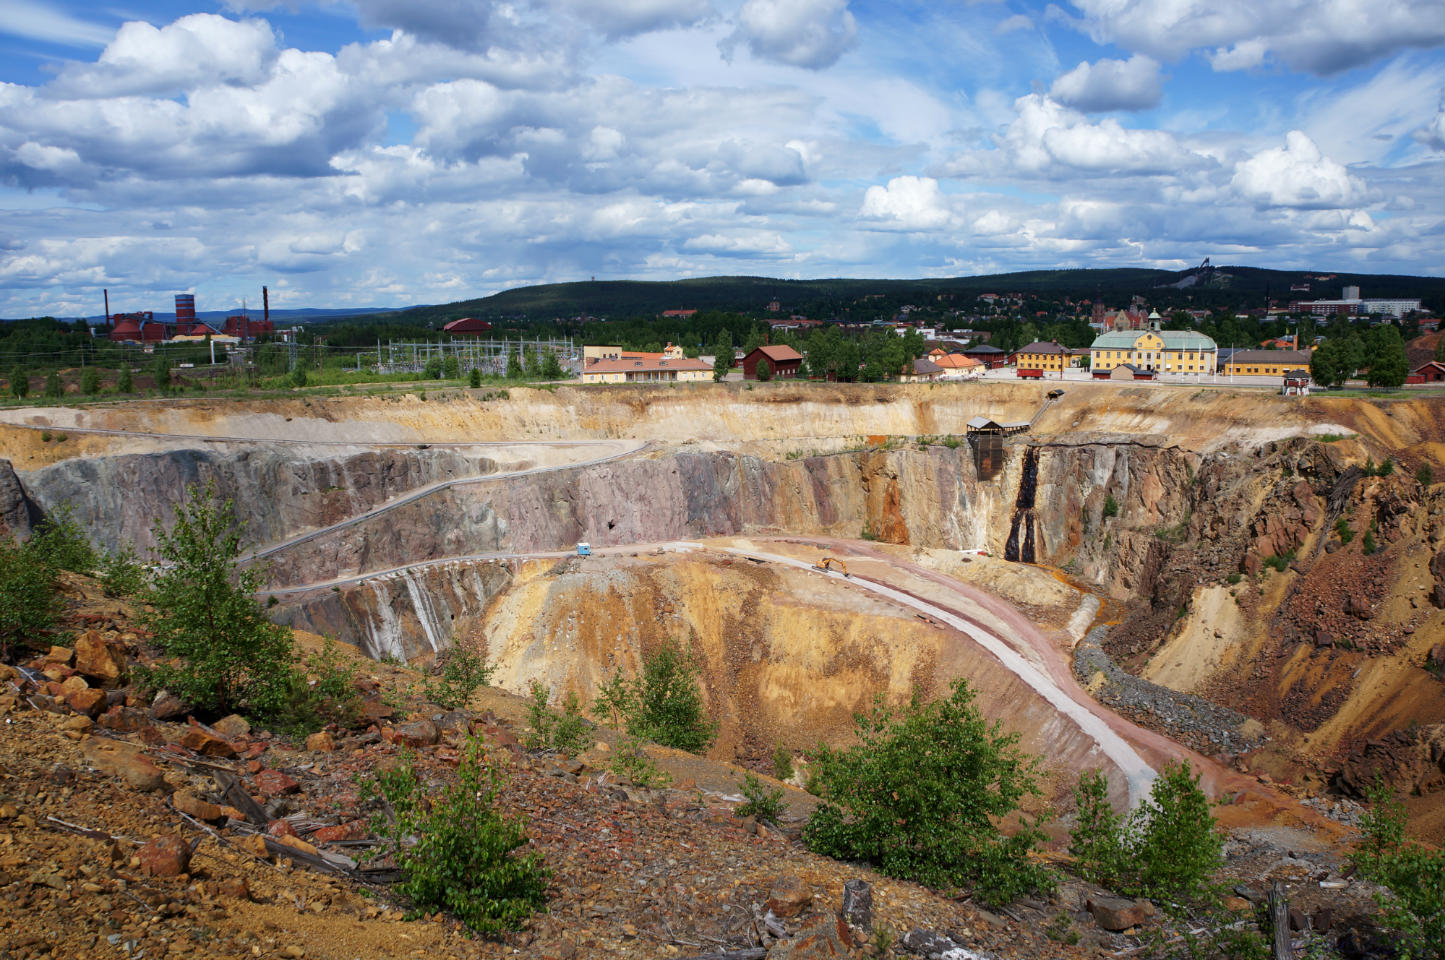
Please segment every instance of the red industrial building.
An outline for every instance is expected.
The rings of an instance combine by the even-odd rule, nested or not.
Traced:
[[[742,365],[744,379],[756,381],[758,365],[763,360],[767,360],[773,379],[796,378],[799,374],[803,358],[799,352],[787,345],[765,345],[755,349],[743,358]]]
[[[467,317],[451,321],[444,325],[443,332],[454,335],[480,335],[488,332],[492,329],[492,325],[486,321],[471,317]]]

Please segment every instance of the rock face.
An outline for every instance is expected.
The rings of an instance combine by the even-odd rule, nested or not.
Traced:
[[[269,448],[229,454],[221,449],[196,449],[67,460],[20,476],[20,483],[7,461],[0,463],[0,524],[23,524],[27,535],[35,504],[46,511],[67,503],[96,546],[112,552],[123,543],[132,543],[143,552],[153,546],[152,529],[157,521],[169,527],[174,505],[184,500],[188,487],[213,483],[219,496],[231,499],[252,543],[267,543],[362,512],[405,491],[439,481],[489,473],[496,467],[488,458],[446,449],[368,451],[332,458],[299,458],[294,450]]]
[[[41,512],[30,499],[16,474],[10,461],[0,459],[0,540],[11,538],[22,541],[28,539]]]

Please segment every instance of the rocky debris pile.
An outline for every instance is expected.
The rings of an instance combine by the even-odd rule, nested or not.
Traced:
[[[1073,668],[1076,677],[1098,701],[1146,727],[1157,730],[1199,752],[1211,756],[1244,754],[1268,742],[1266,736],[1248,734],[1249,718],[1233,710],[1218,706],[1201,698],[1169,689],[1134,676],[1118,667],[1102,647],[1109,627],[1100,625],[1075,647]]]
[[[1405,792],[1423,796],[1445,791],[1445,724],[1429,724],[1392,732],[1382,737],[1371,740],[1349,754],[1331,778],[1331,786],[1347,797],[1363,799],[1376,782],[1382,780]]]

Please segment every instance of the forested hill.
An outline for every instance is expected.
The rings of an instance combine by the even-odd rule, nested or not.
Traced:
[[[1445,310],[1445,278],[1271,270],[1225,266],[1211,272],[1132,269],[1030,271],[974,277],[926,279],[835,279],[789,280],[758,277],[715,277],[666,281],[587,281],[522,287],[482,298],[371,315],[369,320],[433,326],[465,315],[507,321],[555,319],[582,316],[617,318],[655,316],[669,309],[762,313],[772,299],[779,301],[783,314],[800,313],[811,317],[865,320],[906,303],[967,309],[983,293],[1017,293],[1058,301],[1102,298],[1110,307],[1124,306],[1137,294],[1158,307],[1262,306],[1266,296],[1276,301],[1339,298],[1342,286],[1357,285],[1365,297],[1420,297],[1431,311]],[[1309,292],[1291,291],[1291,287],[1309,283]]]

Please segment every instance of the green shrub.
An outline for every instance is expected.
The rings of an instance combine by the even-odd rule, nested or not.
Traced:
[[[1232,585],[1238,584],[1242,579],[1242,574],[1238,572],[1233,572],[1226,578],[1228,583]]]
[[[1279,572],[1284,572],[1296,556],[1296,551],[1292,549],[1285,553],[1273,555],[1263,560],[1264,566]]]
[[[359,664],[345,656],[336,642],[328,636],[319,652],[304,657],[307,688],[304,700],[299,700],[295,726],[302,728],[315,724],[313,718],[336,723],[344,728],[358,725],[362,715],[362,701],[355,688],[355,682],[359,669]]]
[[[146,579],[146,572],[138,557],[130,545],[124,545],[114,553],[101,556],[99,566],[99,574],[102,587],[106,595],[112,597],[129,597],[138,595],[144,590]]]
[[[11,394],[18,399],[22,399],[27,396],[29,389],[28,374],[23,366],[17,365],[12,368],[9,379]]]
[[[717,724],[706,717],[703,695],[699,685],[700,668],[694,652],[673,640],[669,640],[644,659],[642,674],[630,683],[618,672],[600,688],[593,715],[611,719],[618,726],[624,725],[628,734],[667,746],[700,754],[710,746],[717,732]]]
[[[1106,518],[1117,517],[1119,512],[1119,504],[1112,494],[1107,494],[1103,509],[1102,516]]]
[[[1427,849],[1417,843],[1405,841],[1404,832],[1406,817],[1404,807],[1382,783],[1378,783],[1366,793],[1370,808],[1360,823],[1365,840],[1350,858],[1362,875],[1385,889],[1375,896],[1381,908],[1383,922],[1395,935],[1395,945],[1402,960],[1440,960],[1445,957],[1445,876],[1445,851]]]
[[[1381,477],[1390,476],[1394,471],[1395,464],[1392,459],[1388,458],[1375,468],[1375,475]]]
[[[460,368],[458,358],[454,355],[448,355],[443,362],[442,375],[445,379],[452,380],[457,380],[460,376]]]
[[[544,909],[549,873],[537,851],[519,852],[528,842],[522,821],[502,815],[495,804],[504,780],[501,770],[487,760],[483,741],[473,736],[467,743],[455,780],[437,796],[424,786],[407,758],[376,777],[371,790],[391,807],[391,817],[378,819],[378,826],[385,829],[404,878],[395,888],[421,912],[442,909],[453,914],[472,931],[490,937],[519,927],[532,913]]]
[[[438,655],[434,668],[438,677],[427,682],[424,689],[426,698],[450,711],[463,707],[477,689],[488,685],[495,668],[473,649],[454,640],[453,645]]]
[[[1335,523],[1334,530],[1340,539],[1342,544],[1349,544],[1353,539],[1355,535],[1348,521],[1345,517],[1338,517]]]
[[[0,658],[8,659],[13,649],[22,645],[37,646],[54,627],[64,608],[64,602],[58,591],[57,571],[47,558],[36,553],[30,545],[0,540]]]
[[[63,393],[63,386],[58,372],[52,371],[46,377],[43,388],[44,394],[47,398],[54,399],[58,399],[62,397]]]
[[[616,774],[627,779],[635,785],[643,788],[664,787],[671,783],[671,775],[660,770],[639,741],[629,737],[619,742],[614,750],[610,768]]]
[[[133,375],[131,370],[127,364],[123,364],[118,375],[117,387],[117,391],[124,394],[133,392]]]
[[[80,389],[82,394],[86,396],[92,396],[98,393],[100,389],[99,371],[94,366],[84,368],[81,375],[80,382]]]
[[[469,373],[469,386],[474,389],[479,388],[481,384],[482,375],[480,369],[473,367]]]
[[[1374,535],[1373,523],[1367,529],[1362,538],[1362,549],[1364,554],[1370,555],[1376,552],[1378,548]]]
[[[582,750],[587,741],[587,723],[582,714],[582,703],[575,691],[569,691],[562,704],[563,712],[559,715],[548,709],[549,693],[545,685],[534,679],[530,686],[531,700],[528,707],[529,730],[524,739],[529,749],[542,750],[555,750],[571,757]]]
[[[145,672],[150,686],[165,688],[199,711],[215,715],[237,712],[265,721],[293,718],[295,697],[306,685],[297,668],[297,656],[289,630],[268,622],[254,596],[261,582],[256,569],[236,569],[241,532],[230,501],[217,502],[213,486],[189,488],[186,500],[176,506],[174,526],[168,531],[158,526],[155,535],[162,564],[144,595],[151,608],[143,617],[159,649],[170,658]]]
[[[69,504],[63,504],[53,510],[38,523],[28,545],[30,555],[41,560],[53,568],[88,575],[94,572],[100,564],[100,557],[90,543],[80,523],[74,519],[73,512]]]
[[[1196,900],[1205,894],[1204,882],[1222,863],[1222,844],[1208,800],[1187,763],[1166,765],[1155,781],[1148,800],[1121,821],[1106,801],[1107,784],[1100,772],[1085,775],[1076,789],[1077,825],[1070,831],[1071,847],[1080,875],[1128,895],[1179,901]]]
[[[740,788],[745,801],[736,808],[736,814],[741,817],[753,816],[760,821],[777,823],[782,812],[784,791],[781,787],[768,789],[754,773],[746,772]]]
[[[1433,484],[1434,480],[1433,476],[1433,472],[1429,464],[1422,463],[1417,470],[1415,474],[1416,481],[1423,487],[1427,487]]]
[[[780,742],[776,745],[772,758],[773,774],[776,779],[784,781],[790,780],[794,775],[795,770],[791,753]]]
[[[1039,794],[1036,773],[1037,760],[1017,749],[1017,735],[1003,733],[999,723],[988,724],[973,703],[974,696],[965,680],[958,679],[948,697],[925,703],[917,693],[906,707],[890,708],[878,698],[871,712],[855,717],[860,744],[841,751],[823,745],[810,757],[815,763],[810,789],[816,789],[822,800],[805,827],[804,839],[811,850],[840,859],[869,861],[888,875],[936,886],[970,884],[981,902],[997,905],[1051,884],[1050,874],[1027,856],[1043,838],[1036,823],[1024,818],[1012,837],[1001,834],[995,823],[1015,813],[1024,797]]]
[[[308,374],[304,367],[298,366],[291,373],[288,379],[291,386],[297,388],[304,388],[308,382]]]

